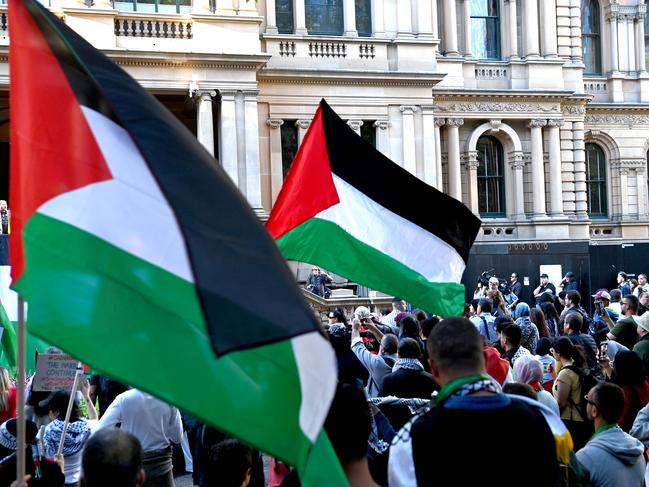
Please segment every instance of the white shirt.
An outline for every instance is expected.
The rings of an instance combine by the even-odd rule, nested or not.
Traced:
[[[170,442],[177,443],[181,442],[183,431],[180,413],[176,408],[136,389],[131,389],[117,396],[101,418],[95,431],[121,423],[121,428],[133,434],[140,442],[144,452],[163,449],[169,446]]]

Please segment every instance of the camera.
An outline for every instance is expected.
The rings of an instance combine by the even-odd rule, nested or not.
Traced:
[[[600,301],[596,302],[595,301],[596,312],[597,314],[602,315],[604,312],[604,306],[602,302]]]

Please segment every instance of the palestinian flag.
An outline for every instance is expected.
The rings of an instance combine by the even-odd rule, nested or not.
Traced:
[[[304,485],[339,485],[347,482],[322,426],[335,390],[337,374],[334,353],[298,289],[284,259],[240,193],[190,132],[129,76],[34,0],[10,0],[10,73],[12,240],[10,247],[14,287],[29,303],[28,329],[97,370],[160,397],[212,425],[299,468]]]
[[[267,223],[267,228],[286,258],[319,265],[337,274],[376,290],[401,297],[424,310],[445,316],[462,314],[464,302],[464,288],[460,283],[472,245],[477,235],[481,222],[464,204],[430,186],[387,158],[363,140],[322,100],[290,170]]]

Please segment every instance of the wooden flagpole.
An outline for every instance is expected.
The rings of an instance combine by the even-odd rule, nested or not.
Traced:
[[[57,452],[57,460],[61,454],[63,449],[65,437],[69,423],[71,412],[74,402],[76,398],[76,394],[81,376],[83,375],[83,366],[81,362],[78,362],[75,376],[74,380],[66,413],[60,441],[59,446]]]
[[[17,381],[16,385],[17,391],[17,448],[16,452],[17,456],[17,479],[21,486],[26,470],[26,445],[25,422],[25,404],[26,400],[25,395],[26,361],[26,333],[25,310],[25,304],[23,299],[19,294],[18,299],[18,316],[17,339]]]

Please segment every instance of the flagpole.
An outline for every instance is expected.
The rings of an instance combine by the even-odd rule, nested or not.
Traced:
[[[76,394],[78,386],[80,379],[83,374],[83,366],[81,362],[78,362],[75,376],[72,388],[66,413],[60,441],[56,456],[57,462],[63,450],[65,437],[69,423],[70,418],[73,405],[76,398]]]
[[[17,468],[16,472],[18,481],[21,482],[24,477],[26,468],[26,445],[25,422],[25,388],[26,366],[26,334],[25,311],[25,304],[21,294],[18,297],[18,318],[17,341],[17,381],[16,385],[17,391]]]

